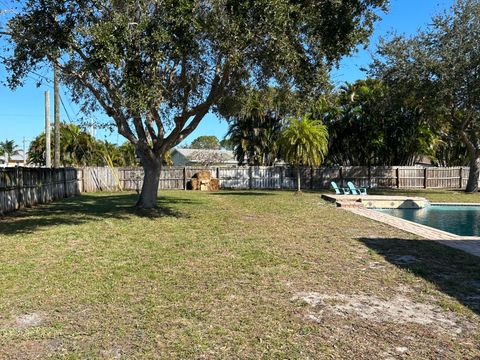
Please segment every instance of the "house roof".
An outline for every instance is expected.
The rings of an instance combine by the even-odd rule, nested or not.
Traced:
[[[19,150],[14,154],[8,157],[10,163],[11,162],[23,162],[24,158],[24,155],[22,150]],[[6,157],[5,156],[3,153],[1,156],[0,154],[0,162],[5,162]]]
[[[227,163],[236,164],[237,162],[234,155],[233,151],[227,150],[195,149],[176,148],[172,152],[177,152],[188,160],[192,162],[201,162],[208,158],[215,159],[215,162]]]

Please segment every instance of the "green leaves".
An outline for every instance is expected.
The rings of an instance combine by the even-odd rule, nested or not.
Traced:
[[[432,149],[424,144],[434,141],[435,133],[425,126],[425,119],[421,112],[416,108],[416,103],[406,95],[405,89],[401,83],[390,86],[380,80],[372,79],[358,81],[352,84],[347,83],[341,87],[339,91],[327,98],[321,98],[317,105],[311,111],[314,118],[322,119],[329,129],[330,137],[329,155],[327,161],[333,165],[365,166],[388,165],[409,165],[414,163],[417,156],[433,156]]]
[[[16,145],[14,140],[10,140],[6,139],[5,141],[0,142],[0,155],[4,155],[6,154],[9,156],[15,155],[18,151],[18,146]]]
[[[111,159],[112,163],[116,166],[132,166],[138,163],[136,159],[134,146],[130,143],[126,143],[120,146],[97,140],[78,126],[71,124],[61,124],[60,133],[60,152],[61,162],[63,166],[101,166],[110,165],[107,159]],[[46,150],[45,135],[43,132],[31,142],[28,152],[28,162],[37,165],[45,165],[45,154]],[[53,148],[51,150],[53,155]]]
[[[458,142],[462,141],[465,147],[472,149],[470,157],[476,157],[480,155],[480,76],[480,5],[477,0],[464,0],[456,2],[450,11],[432,18],[432,26],[410,38],[396,36],[388,41],[383,41],[378,52],[378,57],[372,66],[371,73],[380,78],[393,90],[400,89],[397,93],[405,99],[410,105],[415,107],[431,131],[441,138],[443,144],[437,153],[437,158],[444,164],[459,164],[458,157],[463,151],[458,148]],[[449,144],[450,150],[445,151],[445,144]],[[452,136],[456,136],[456,140],[452,142]],[[467,136],[460,136],[463,132]]]
[[[217,137],[215,136],[200,136],[195,139],[192,142],[189,146],[189,148],[194,149],[220,149],[220,143]]]
[[[304,116],[300,119],[291,119],[290,123],[283,132],[280,139],[280,147],[284,160],[291,164],[298,166],[320,166],[323,162],[328,151],[328,130],[320,121],[311,119],[309,116]]]
[[[357,44],[367,42],[378,9],[382,7],[388,0],[322,0],[314,1],[294,0],[251,0],[245,1],[223,0],[202,1],[198,0],[128,0],[116,1],[80,0],[26,0],[20,12],[9,21],[13,51],[4,62],[10,75],[9,83],[12,88],[19,87],[28,73],[57,62],[63,83],[69,87],[74,101],[78,102],[85,112],[103,110],[114,122],[120,134],[131,142],[145,169],[158,169],[164,154],[192,133],[208,112],[221,110],[225,99],[238,96],[246,89],[260,90],[273,87],[296,92],[300,98],[309,98],[314,94],[323,93],[328,86],[328,73],[341,57],[355,51]],[[257,161],[270,163],[277,149],[264,144],[274,144],[270,131],[262,141],[270,157]],[[275,116],[263,117],[269,124],[260,128],[267,129]]]
[[[183,0],[102,2],[83,0],[58,1],[28,0],[19,14],[9,22],[15,53],[7,61],[12,87],[18,86],[28,72],[39,66],[47,65],[57,52],[63,62],[64,80],[74,86],[85,87],[85,80],[89,80],[96,89],[103,90],[107,77],[111,82],[111,87],[107,93],[100,91],[102,100],[113,107],[132,107],[129,112],[145,111],[151,101],[158,107],[163,104],[177,116],[185,106],[205,99],[211,82],[221,65],[230,62],[232,88],[253,80],[260,84],[275,83],[289,84],[305,91],[321,86],[317,81],[324,81],[326,72],[341,56],[354,50],[356,45],[366,41],[376,16],[375,8],[382,7],[386,0],[359,0],[349,1],[327,0],[319,2],[291,2],[283,0],[257,0],[245,2],[215,1],[207,3]],[[189,96],[186,100],[182,95],[188,88]],[[118,104],[113,104],[113,97],[118,97]],[[88,97],[88,91],[81,95]]]
[[[249,90],[245,98],[237,99],[234,114],[229,117],[230,124],[227,138],[234,151],[237,160],[240,165],[245,164],[259,166],[272,166],[279,157],[278,141],[283,125],[283,112],[284,108],[288,103],[284,101],[283,94],[280,94],[274,89],[269,88],[264,91]]]

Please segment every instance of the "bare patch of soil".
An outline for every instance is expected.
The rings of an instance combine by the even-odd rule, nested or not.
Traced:
[[[389,300],[383,300],[373,296],[336,294],[329,295],[312,292],[303,292],[295,295],[293,300],[301,300],[311,305],[312,309],[306,316],[306,318],[313,321],[320,322],[323,315],[329,315],[333,314],[339,316],[355,315],[368,320],[379,322],[412,323],[423,325],[434,326],[439,329],[455,334],[459,334],[463,331],[467,330],[468,324],[466,320],[451,312],[446,311],[439,307],[432,305],[414,302],[403,296],[397,296]]]
[[[15,323],[17,328],[22,329],[24,329],[34,327],[41,326],[43,322],[43,315],[39,313],[29,313],[31,314],[26,314],[20,315],[15,318]]]

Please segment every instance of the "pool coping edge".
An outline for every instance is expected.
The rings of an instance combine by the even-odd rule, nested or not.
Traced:
[[[399,230],[413,234],[427,240],[431,240],[444,245],[464,251],[472,255],[480,257],[480,244],[476,244],[480,239],[480,237],[471,237],[461,236],[407,220],[364,207],[358,207],[356,208],[342,208],[342,209],[380,223],[391,226]]]

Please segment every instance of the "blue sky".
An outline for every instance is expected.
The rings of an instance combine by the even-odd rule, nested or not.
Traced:
[[[339,67],[332,74],[332,78],[337,84],[346,81],[351,81],[365,77],[360,68],[365,67],[369,64],[376,45],[381,36],[387,36],[392,30],[399,33],[414,34],[418,29],[427,25],[433,15],[451,6],[454,0],[391,0],[390,11],[386,14],[382,14],[382,20],[376,24],[374,33],[371,38],[370,46],[366,50],[362,49],[352,56],[342,60]],[[45,85],[37,88],[34,74],[27,80],[24,87],[12,91],[3,85],[6,75],[4,68],[0,66],[0,140],[13,139],[21,148],[24,137],[27,143],[44,130],[44,92],[52,89]],[[200,135],[215,135],[221,139],[225,134],[228,127],[225,121],[209,113],[198,128],[184,141],[189,142]],[[74,120],[78,112],[78,107],[70,101],[67,93],[62,90],[62,98],[65,108],[61,108],[61,117],[64,122],[70,119]],[[97,131],[97,138],[121,143],[125,140],[119,134],[102,131]],[[7,4],[9,0],[1,0],[0,5],[0,11]],[[0,16],[0,24],[5,19]],[[45,76],[51,76],[47,72]]]

